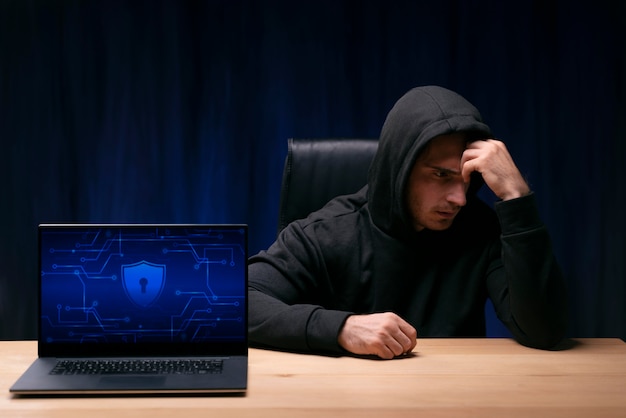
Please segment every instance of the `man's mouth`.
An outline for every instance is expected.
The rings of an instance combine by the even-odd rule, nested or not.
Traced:
[[[440,216],[447,219],[451,219],[455,217],[457,213],[457,211],[443,211],[439,210],[435,212]]]

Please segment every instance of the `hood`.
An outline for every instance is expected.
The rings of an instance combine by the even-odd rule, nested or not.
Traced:
[[[374,158],[368,174],[368,199],[371,216],[375,225],[385,233],[396,238],[409,237],[415,234],[405,205],[405,189],[413,166],[419,153],[430,140],[437,136],[462,131],[468,132],[474,139],[485,139],[492,136],[489,127],[483,123],[481,115],[473,105],[455,92],[436,86],[426,86],[412,89],[397,101],[389,113],[382,128],[377,152]],[[474,194],[482,184],[482,177],[473,177],[468,194]]]

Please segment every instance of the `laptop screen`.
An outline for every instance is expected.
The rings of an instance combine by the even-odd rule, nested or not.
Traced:
[[[247,227],[243,225],[40,225],[40,330],[39,347],[48,355],[134,355],[205,354],[230,351],[235,347],[247,346]]]

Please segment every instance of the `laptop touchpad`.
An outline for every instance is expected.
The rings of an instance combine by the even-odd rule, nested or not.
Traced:
[[[99,384],[100,387],[106,389],[134,389],[157,388],[162,387],[168,377],[164,376],[105,376],[100,379]]]

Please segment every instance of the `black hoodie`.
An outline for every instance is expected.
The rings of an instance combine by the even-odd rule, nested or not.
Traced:
[[[446,231],[418,231],[413,228],[406,208],[405,193],[409,176],[419,153],[433,137],[463,131],[473,139],[486,139],[492,135],[476,108],[456,93],[440,87],[429,86],[411,89],[392,108],[381,131],[378,151],[370,168],[368,184],[356,194],[334,198],[324,208],[287,226],[272,246],[249,259],[249,337],[252,344],[300,351],[343,352],[336,339],[346,318],[352,314],[392,311],[401,316],[416,328],[420,337],[485,336],[484,305],[487,297],[491,298],[498,316],[521,344],[547,349],[559,342],[565,333],[565,288],[561,274],[552,254],[549,236],[539,217],[533,195],[497,203],[495,212],[474,195],[483,182],[479,175],[473,176],[465,205]]]

